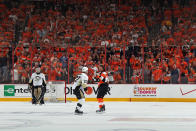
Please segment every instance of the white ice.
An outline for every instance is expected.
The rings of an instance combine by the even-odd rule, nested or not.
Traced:
[[[112,102],[105,102],[106,108],[106,112],[103,114],[96,114],[95,111],[98,107],[97,102],[86,102],[84,106],[84,112],[86,113],[81,116],[75,115],[73,114],[76,104],[75,102],[69,103],[47,103],[43,106],[35,106],[28,102],[0,102],[0,131],[196,131],[196,103],[178,103],[170,102],[172,103],[164,102]]]

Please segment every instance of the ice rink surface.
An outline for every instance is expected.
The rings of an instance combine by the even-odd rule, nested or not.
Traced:
[[[84,106],[84,112],[86,113],[81,116],[74,115],[74,111],[76,104],[75,102],[69,103],[47,103],[42,106],[35,106],[28,102],[0,102],[0,131],[196,131],[196,103],[193,103],[155,102],[105,102],[106,108],[106,112],[103,114],[96,114],[95,111],[98,106],[96,102],[86,102]]]

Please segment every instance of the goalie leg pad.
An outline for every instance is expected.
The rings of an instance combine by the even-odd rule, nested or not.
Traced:
[[[40,104],[38,103],[44,104],[44,96],[45,92],[44,88],[43,88],[39,86],[35,87],[33,87],[32,92],[32,104]]]
[[[36,104],[36,100],[37,102],[36,97],[35,95],[36,91],[35,92],[36,88],[34,87],[32,87],[32,104]]]
[[[39,97],[41,97],[40,100],[40,104],[44,104],[45,103],[44,100],[44,96],[46,92],[46,86],[42,86],[41,90],[42,90],[41,96]]]
[[[37,87],[33,90],[35,91],[33,92],[35,97],[36,103],[37,105],[39,102],[39,100],[41,96],[41,88]]]

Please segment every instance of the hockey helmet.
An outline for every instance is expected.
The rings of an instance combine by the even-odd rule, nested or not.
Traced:
[[[34,70],[36,70],[36,73],[40,73],[41,69],[42,68],[38,67]]]
[[[87,73],[88,72],[88,68],[87,67],[83,67],[82,70],[82,72]]]

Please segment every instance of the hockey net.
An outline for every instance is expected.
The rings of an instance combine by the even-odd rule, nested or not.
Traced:
[[[64,81],[48,81],[47,84],[45,97],[45,101],[51,103],[64,103],[68,102],[66,100],[66,82]]]

